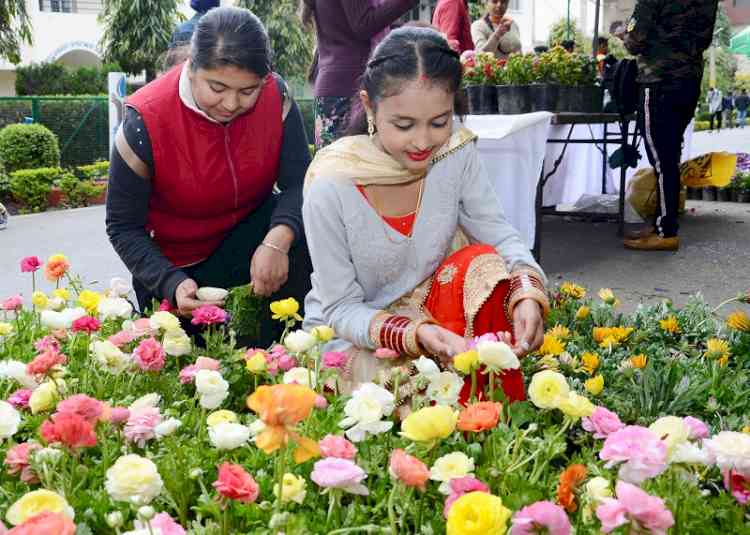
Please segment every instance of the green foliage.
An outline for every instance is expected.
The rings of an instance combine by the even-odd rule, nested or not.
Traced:
[[[60,178],[56,181],[55,185],[61,189],[65,197],[65,205],[71,208],[83,206],[88,206],[90,199],[97,196],[103,192],[106,186],[102,184],[96,184],[91,180],[81,180],[73,174],[65,171]]]
[[[236,5],[250,10],[257,15],[267,29],[274,52],[274,70],[289,80],[305,80],[307,70],[312,60],[312,52],[314,48],[314,39],[312,33],[307,31],[303,26],[297,15],[297,0],[237,0]]]
[[[269,301],[252,293],[252,285],[245,285],[231,289],[226,299],[225,307],[231,316],[230,327],[236,333],[238,337],[256,339],[260,337],[260,311],[268,307]]]
[[[94,67],[88,67],[70,68],[57,63],[44,62],[20,66],[16,69],[16,95],[88,95],[105,94],[107,90],[107,77],[109,72],[121,71],[119,65],[113,64],[105,65],[100,68]]]
[[[42,125],[28,125],[16,124],[7,126],[0,131],[0,158],[8,171],[41,167],[60,166],[60,151],[57,136],[47,128]]]
[[[145,69],[149,80],[154,78],[161,56],[167,49],[171,35],[176,25],[182,18],[177,9],[181,3],[177,0],[152,0],[148,1],[116,0],[104,0],[104,8],[98,19],[105,29],[100,45],[108,61],[118,63],[126,73],[138,74]]]
[[[107,179],[109,172],[109,161],[103,160],[91,164],[79,166],[75,168],[75,174],[79,179],[90,180],[96,180]]]
[[[31,21],[27,9],[26,0],[3,0],[0,4],[0,57],[8,59],[11,63],[16,64],[20,63],[20,44],[25,43],[32,44],[32,32]]]
[[[63,172],[59,167],[44,167],[33,169],[23,169],[10,173],[10,189],[14,198],[23,204],[32,211],[43,211],[47,206],[47,199],[54,183],[62,176]]]
[[[553,25],[550,31],[548,40],[550,48],[560,45],[563,41],[571,39],[574,40],[577,52],[591,53],[591,40],[579,29],[577,21],[571,18],[569,26],[566,18],[562,18]]]

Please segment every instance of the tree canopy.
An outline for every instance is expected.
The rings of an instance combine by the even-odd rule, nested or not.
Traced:
[[[32,33],[31,22],[26,7],[26,0],[0,0],[0,56],[6,58],[11,62],[15,64],[20,63],[20,45],[24,42],[32,44]]]

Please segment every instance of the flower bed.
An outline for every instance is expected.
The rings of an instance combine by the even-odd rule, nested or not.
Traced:
[[[32,297],[10,296],[3,301],[0,325],[0,400],[0,457],[5,460],[0,478],[0,513],[14,533],[63,534],[82,533],[176,534],[273,533],[368,533],[531,534],[661,533],[747,534],[750,493],[750,319],[739,309],[724,320],[697,297],[680,311],[667,304],[638,309],[632,316],[618,313],[616,296],[608,289],[589,299],[584,288],[566,282],[556,292],[543,347],[520,363],[527,379],[529,401],[506,404],[495,373],[485,389],[474,387],[468,407],[457,403],[465,378],[477,385],[478,374],[518,367],[520,362],[494,335],[479,338],[444,371],[427,358],[417,359],[412,370],[397,368],[379,384],[365,383],[349,396],[337,395],[339,374],[348,365],[345,353],[321,353],[321,345],[334,335],[331,329],[295,330],[299,306],[292,300],[274,302],[270,310],[286,326],[284,342],[267,349],[237,348],[226,335],[228,314],[213,305],[200,308],[191,321],[203,327],[199,348],[169,311],[162,310],[138,319],[125,299],[129,287],[118,279],[103,294],[83,287],[64,256],[56,255],[43,264],[34,256],[22,260],[21,269],[31,275]],[[36,276],[41,268],[56,289],[38,290]],[[407,400],[399,399],[408,380],[418,392]],[[750,301],[745,294],[723,304]]]

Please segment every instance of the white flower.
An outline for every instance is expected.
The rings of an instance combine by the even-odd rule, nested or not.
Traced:
[[[110,341],[92,341],[90,348],[97,362],[107,371],[112,374],[118,374],[126,370],[132,362],[132,357],[122,351]]]
[[[510,369],[517,369],[521,366],[517,357],[510,347],[504,342],[483,341],[477,344],[477,350],[480,362],[484,364],[489,368],[495,371]]]
[[[249,439],[252,431],[246,426],[236,423],[223,422],[209,427],[209,437],[213,446],[220,450],[231,450],[245,445]]]
[[[77,307],[75,308],[67,308],[59,312],[51,310],[43,310],[40,317],[42,325],[43,325],[53,330],[62,329],[69,329],[75,320],[88,315],[85,309],[81,307]]]
[[[440,374],[440,370],[435,362],[431,359],[427,358],[421,355],[417,360],[413,362],[415,366],[419,373],[427,379],[431,381],[435,378],[434,377]]]
[[[229,292],[225,289],[221,288],[209,287],[201,287],[196,292],[196,296],[198,300],[205,301],[220,301],[224,300],[227,296]]]
[[[105,487],[111,498],[117,501],[125,501],[135,505],[141,505],[149,503],[162,492],[163,482],[155,464],[149,459],[133,454],[119,457],[114,465],[107,470],[106,475]]]
[[[284,373],[283,378],[283,383],[288,384],[297,384],[310,387],[315,383],[315,372],[306,368],[300,367],[295,367]]]
[[[214,370],[199,370],[195,377],[196,390],[200,395],[200,405],[204,408],[211,410],[218,408],[228,395],[229,385],[219,372]]]
[[[677,446],[688,441],[690,433],[690,429],[683,419],[673,416],[666,416],[658,419],[649,426],[649,429],[665,443],[668,449],[668,458],[670,461]]]
[[[49,298],[47,308],[58,312],[64,309],[66,305],[66,300],[61,297],[55,296]]]
[[[98,311],[102,320],[123,318],[124,319],[131,317],[133,310],[133,308],[129,301],[123,298],[117,297],[110,297],[101,300],[98,306]]]
[[[32,451],[33,459],[37,462],[48,465],[53,465],[62,457],[63,453],[60,449],[55,448],[51,447],[47,447]]]
[[[113,297],[124,297],[128,295],[132,289],[131,284],[126,280],[120,277],[113,277],[110,282],[109,295]]]
[[[161,400],[161,396],[156,393],[149,393],[135,400],[129,407],[130,412],[135,411],[140,409],[147,408],[157,408]]]
[[[590,501],[597,505],[604,502],[606,498],[611,498],[613,494],[608,480],[600,476],[596,476],[588,481],[585,486],[585,494]]]
[[[441,482],[439,492],[446,495],[450,495],[450,481],[453,479],[473,475],[474,468],[474,461],[462,452],[453,452],[437,459],[430,470],[430,479]]]
[[[157,311],[149,318],[150,327],[155,330],[160,329],[166,331],[175,330],[180,328],[180,321],[176,316],[166,311]]]
[[[427,389],[427,395],[430,400],[434,401],[439,405],[455,405],[458,401],[459,395],[464,383],[463,379],[456,374],[451,372],[446,371],[432,377]]]
[[[5,401],[0,401],[0,440],[9,439],[17,432],[21,421],[20,413],[9,403]]]
[[[183,329],[179,328],[174,330],[170,330],[166,332],[162,343],[163,348],[168,355],[177,357],[186,355],[190,353],[192,349],[191,340],[187,335]]]
[[[157,439],[174,434],[179,428],[182,424],[181,420],[174,418],[170,418],[164,421],[163,421],[157,425],[154,429]]]
[[[250,424],[248,428],[252,437],[254,437],[264,431],[267,425],[260,419],[256,419]]]
[[[15,360],[6,360],[4,361],[0,361],[0,379],[8,379],[13,380],[25,387],[33,389],[39,385],[34,378],[26,373],[26,369],[27,367],[25,363]]]
[[[708,466],[714,464],[715,460],[707,450],[693,443],[687,442],[682,442],[676,446],[671,456],[670,461],[672,463],[696,464]]]
[[[284,344],[288,349],[294,353],[301,353],[307,351],[313,347],[314,347],[317,342],[316,338],[312,334],[308,333],[303,330],[297,330],[288,334],[284,340]]]
[[[365,383],[356,389],[344,407],[346,417],[338,424],[343,428],[349,428],[345,434],[352,442],[358,442],[364,440],[367,434],[378,434],[390,430],[394,423],[390,421],[381,421],[383,417],[389,416],[395,408],[395,398],[391,392],[373,383]]]
[[[726,431],[722,431],[710,439],[704,440],[703,443],[709,454],[715,457],[717,466],[724,472],[730,470],[735,470],[741,475],[745,477],[750,477],[750,434]]]

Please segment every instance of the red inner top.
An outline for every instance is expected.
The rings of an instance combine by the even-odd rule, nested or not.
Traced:
[[[411,213],[403,216],[387,216],[381,215],[381,218],[396,231],[407,237],[411,235],[417,212],[415,211]],[[372,205],[366,195],[363,186],[357,184],[357,188],[372,207]]]

